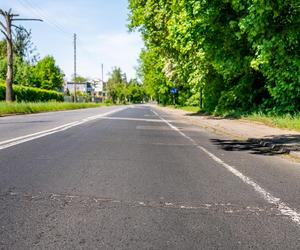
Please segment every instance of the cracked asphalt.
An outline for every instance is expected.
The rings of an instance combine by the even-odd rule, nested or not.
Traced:
[[[0,150],[0,249],[300,249],[300,224],[292,220],[290,216],[284,215],[278,206],[271,204],[255,190],[195,146],[200,145],[217,157],[239,171],[286,204],[296,212],[300,212],[300,165],[275,156],[254,154],[244,150],[228,151],[213,142],[217,140],[231,140],[225,136],[214,134],[163,111],[147,105],[126,106],[114,113],[64,130]],[[0,118],[0,142],[31,133],[38,132],[91,116],[119,109],[120,107],[101,108],[5,117]],[[166,119],[179,130],[175,130],[160,118]],[[178,131],[191,138],[195,143],[181,135]]]

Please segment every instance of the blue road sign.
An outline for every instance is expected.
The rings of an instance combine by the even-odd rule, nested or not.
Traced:
[[[170,94],[174,94],[178,93],[178,89],[174,87],[172,88],[171,88],[170,92],[172,93]]]

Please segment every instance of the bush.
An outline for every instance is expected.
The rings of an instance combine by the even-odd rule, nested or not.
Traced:
[[[110,99],[105,99],[104,102],[104,104],[109,105],[113,104],[112,100]]]
[[[62,102],[63,100],[63,94],[56,91],[53,91],[47,90],[31,87],[27,87],[19,85],[14,85],[13,88],[13,92],[14,94],[13,99],[19,102],[46,102],[52,100]],[[5,85],[0,84],[0,101],[5,99],[5,93],[6,89]]]

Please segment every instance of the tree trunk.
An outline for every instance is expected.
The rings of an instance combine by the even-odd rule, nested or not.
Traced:
[[[202,87],[200,87],[200,92],[199,101],[199,105],[201,112],[202,110],[203,105],[203,101],[202,94],[203,96],[202,91]]]
[[[12,85],[13,81],[13,47],[11,29],[11,21],[10,17],[6,17],[7,31],[7,37],[8,35],[7,44],[7,67],[6,86],[6,102],[10,102],[12,101],[13,91]]]

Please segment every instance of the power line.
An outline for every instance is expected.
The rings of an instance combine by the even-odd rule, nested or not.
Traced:
[[[39,8],[38,10],[37,7],[38,6],[33,6],[29,1],[23,0],[17,0],[21,5],[27,9],[28,9],[35,15],[41,18],[50,26],[54,28],[61,33],[66,37],[71,38],[69,37],[73,34],[72,33],[68,31],[59,24],[54,20],[51,20],[48,15]]]
[[[70,32],[64,27],[55,20],[51,19],[48,14],[43,11],[39,6],[35,5],[34,5],[28,0],[17,0],[21,5],[27,9],[28,9],[36,16],[42,18],[45,22],[47,24],[59,32],[66,38],[69,40],[73,35],[74,34]],[[82,54],[90,61],[95,62],[93,63],[98,63],[98,60],[95,59],[95,54],[90,51],[83,46],[81,45],[85,43],[82,39],[81,40],[78,36],[76,39],[76,47],[85,53]],[[85,55],[88,54],[88,56]]]
[[[46,20],[45,21],[45,22],[69,38],[74,34],[70,32],[65,28],[54,20],[50,19],[48,15],[40,8],[37,6],[33,6],[31,2],[28,0],[18,0],[24,7],[29,8],[38,16]],[[77,37],[77,42],[78,40],[77,47],[79,48],[82,50],[83,50],[88,54],[90,55],[89,59],[92,59],[95,63],[97,59],[93,59],[95,55],[85,48],[86,47],[81,46],[81,43],[84,43],[81,39]]]

